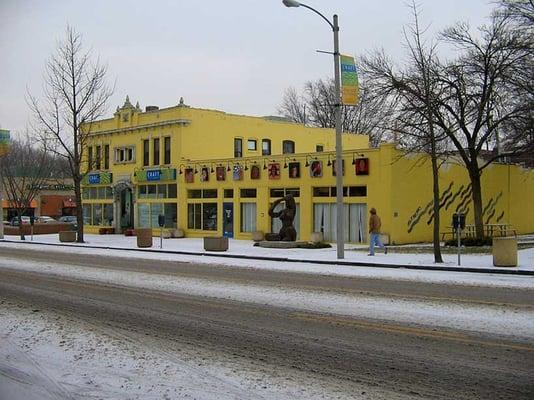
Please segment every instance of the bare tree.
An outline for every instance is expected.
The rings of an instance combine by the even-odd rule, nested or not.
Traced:
[[[91,132],[92,122],[103,116],[106,103],[113,91],[107,84],[105,80],[107,69],[97,61],[93,62],[91,53],[83,50],[81,35],[72,28],[67,26],[65,40],[59,42],[55,54],[47,61],[44,88],[44,98],[42,103],[30,93],[28,102],[35,117],[35,128],[46,147],[52,149],[67,160],[74,187],[77,206],[77,217],[78,227],[77,242],[83,242],[83,213],[81,205],[81,182],[87,169],[83,164],[86,160],[84,152],[87,139]]]
[[[528,73],[532,78],[532,69],[533,61],[530,35],[516,29],[508,17],[494,14],[489,25],[479,28],[480,36],[471,34],[467,24],[458,24],[444,31],[440,38],[446,42],[452,44],[459,54],[455,59],[445,64],[440,76],[443,92],[439,99],[439,106],[435,108],[435,116],[437,123],[449,138],[467,170],[471,181],[475,223],[477,237],[483,237],[481,176],[484,168],[501,155],[498,150],[493,156],[481,159],[485,145],[489,142],[498,144],[500,129],[520,122],[527,115],[532,115],[532,93],[528,93]]]
[[[496,2],[499,7],[498,12],[502,15],[504,15],[513,19],[522,27],[528,29],[533,29],[534,25],[534,0],[498,0]]]
[[[310,81],[305,83],[303,93],[299,94],[294,88],[286,89],[281,105],[278,110],[280,114],[294,122],[316,127],[335,128],[335,105],[336,101],[334,80],[319,80],[314,82]],[[342,127],[345,132],[353,133],[366,134],[370,136],[371,145],[376,146],[380,143],[384,130],[385,123],[389,118],[390,112],[389,99],[378,96],[368,84],[360,83],[358,106],[342,106]]]
[[[38,195],[42,186],[50,179],[50,172],[54,163],[54,157],[51,157],[45,148],[31,140],[30,136],[27,132],[21,139],[12,140],[9,152],[4,156],[0,158],[0,177],[8,201],[16,211],[16,218],[18,219],[21,238],[24,241],[24,236],[22,228],[22,216],[26,214],[31,208],[31,203]]]
[[[423,41],[423,31],[420,25],[418,9],[414,1],[411,5],[413,17],[413,23],[407,27],[404,32],[406,49],[408,50],[407,63],[402,70],[398,70],[383,52],[377,52],[373,55],[364,59],[365,70],[370,82],[383,98],[392,96],[395,100],[395,114],[394,124],[390,128],[394,131],[405,150],[409,152],[424,153],[429,155],[431,160],[433,184],[433,238],[434,260],[437,264],[443,262],[440,245],[440,200],[439,177],[440,157],[445,147],[442,143],[445,137],[436,123],[434,108],[441,93],[441,86],[438,79],[440,65],[436,53],[436,45],[426,45]]]

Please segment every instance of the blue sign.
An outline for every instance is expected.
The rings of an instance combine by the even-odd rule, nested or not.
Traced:
[[[161,177],[161,170],[150,170],[146,172],[147,180],[148,181],[159,181]]]
[[[100,184],[100,174],[89,174],[89,184]]]

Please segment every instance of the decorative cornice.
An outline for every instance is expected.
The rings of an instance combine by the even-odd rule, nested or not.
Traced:
[[[162,122],[153,123],[122,128],[118,128],[109,130],[94,132],[91,133],[87,136],[91,137],[110,134],[119,133],[131,132],[132,131],[151,128],[161,127],[175,124],[183,126],[187,126],[191,124],[191,120],[187,119],[174,119],[176,120],[160,121]]]

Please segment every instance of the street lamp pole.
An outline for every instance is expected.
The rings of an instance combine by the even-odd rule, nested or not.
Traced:
[[[334,68],[335,90],[335,123],[336,145],[336,227],[337,259],[344,259],[344,229],[343,186],[342,144],[341,131],[341,100],[340,77],[339,33],[338,16],[336,15],[333,16],[333,23],[328,20],[323,14],[309,6],[294,0],[282,0],[283,4],[288,7],[297,7],[301,6],[308,9],[317,14],[325,20],[333,30],[334,40]]]

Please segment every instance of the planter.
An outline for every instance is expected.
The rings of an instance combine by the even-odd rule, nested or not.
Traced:
[[[204,250],[209,251],[224,251],[228,250],[228,238],[226,237],[204,237]]]
[[[514,237],[494,237],[492,245],[493,261],[493,265],[497,267],[517,267],[517,239]]]
[[[324,239],[323,234],[322,232],[312,232],[310,236],[310,242],[313,243],[319,243],[323,242]]]
[[[77,232],[75,231],[60,231],[59,234],[59,241],[62,242],[75,242],[76,240],[76,236]]]
[[[143,248],[152,247],[152,229],[150,228],[139,228],[135,230],[137,238],[137,247]]]

